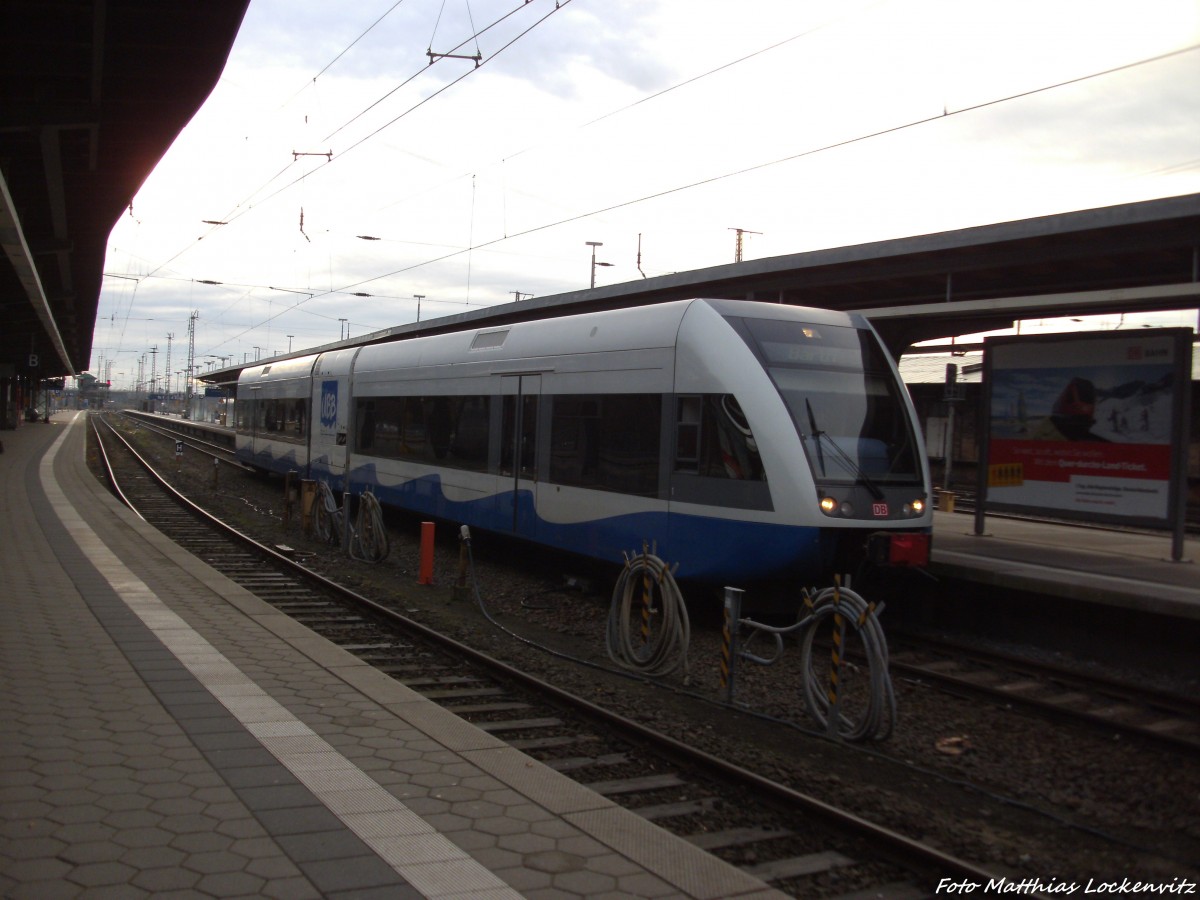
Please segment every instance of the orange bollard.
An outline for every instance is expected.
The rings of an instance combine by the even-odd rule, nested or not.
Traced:
[[[434,540],[435,524],[431,522],[421,522],[421,543],[419,577],[418,584],[433,585],[434,547]]]

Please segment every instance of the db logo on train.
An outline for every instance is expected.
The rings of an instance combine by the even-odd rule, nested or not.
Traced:
[[[874,517],[885,518],[889,515],[889,508],[887,502],[875,502],[872,506],[872,512]]]
[[[322,382],[322,392],[320,414],[320,422],[323,427],[331,428],[336,424],[338,401],[338,382],[331,380]]]

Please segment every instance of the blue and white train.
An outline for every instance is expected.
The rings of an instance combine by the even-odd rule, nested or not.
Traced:
[[[236,409],[237,455],[252,467],[326,481],[335,492],[372,490],[383,504],[611,562],[651,541],[681,579],[734,585],[793,575],[807,584],[856,569],[869,554],[874,562],[921,566],[927,561],[931,526],[928,465],[911,401],[892,360],[865,318],[828,311],[754,302],[696,299],[476,329],[333,351],[247,367],[239,379]]]

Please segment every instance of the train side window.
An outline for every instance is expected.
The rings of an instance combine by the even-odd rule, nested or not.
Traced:
[[[498,474],[511,477],[514,473],[514,460],[522,478],[535,478],[537,474],[537,431],[538,395],[527,394],[520,396],[506,395],[501,398],[501,432]],[[520,415],[518,416],[518,398],[520,402]],[[519,423],[520,435],[516,434]]]
[[[356,417],[359,427],[357,440],[354,450],[358,452],[365,452],[373,449],[375,441],[376,422],[375,401],[359,399],[357,404]]]
[[[497,472],[503,476],[509,476],[513,475],[514,439],[516,416],[516,397],[507,395],[501,398],[500,426],[500,453]]]
[[[489,397],[482,396],[453,397],[450,404],[450,416],[451,428],[447,451],[447,462],[455,467],[476,471],[486,471],[488,462],[490,412]]]
[[[428,397],[380,397],[358,400],[356,407],[357,433],[356,450],[378,457],[425,462],[435,461],[441,466],[478,471],[487,471],[489,439],[490,398],[483,396],[458,397],[432,396]]]
[[[596,475],[597,463],[598,399],[579,395],[558,395],[553,398],[551,419],[550,480],[558,484],[588,487],[598,487]]]
[[[644,496],[657,496],[659,491],[659,461],[662,397],[656,394],[618,394],[614,395],[556,395],[552,402],[550,479],[556,483]]]
[[[398,458],[421,461],[427,457],[427,439],[422,398],[412,397],[398,397],[399,407],[398,423],[399,427],[397,454]]]
[[[245,398],[235,403],[235,411],[236,429],[238,433],[245,434],[252,434],[255,412],[253,411],[257,402],[249,398]]]
[[[375,403],[375,426],[373,444],[375,451],[374,455],[392,458],[401,457],[401,423],[403,419],[404,398],[376,398]]]
[[[693,473],[704,477],[740,480],[765,481],[766,477],[755,439],[740,405],[732,394],[711,394],[700,396],[682,396],[678,398],[675,471]]]
[[[444,461],[448,454],[452,431],[451,410],[451,397],[439,397],[425,398],[422,404],[428,439],[428,447],[427,454],[433,459]]]
[[[304,399],[295,399],[290,401],[281,401],[284,411],[286,421],[282,423],[281,430],[285,432],[287,439],[297,443],[303,436],[304,410]]]
[[[676,430],[676,471],[686,471],[697,472],[699,464],[700,438],[702,407],[702,398],[698,396],[680,396],[678,400]]]
[[[537,476],[537,434],[538,408],[539,398],[534,395],[524,394],[521,399],[522,404],[520,449],[519,458],[520,473],[522,477],[531,479]]]

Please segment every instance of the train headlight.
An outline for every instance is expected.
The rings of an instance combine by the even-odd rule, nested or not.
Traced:
[[[925,510],[925,500],[920,498],[912,500],[911,507],[913,514],[918,515],[922,514]]]
[[[838,507],[838,502],[833,498],[829,496],[822,496],[819,502],[820,509],[827,515],[833,515],[836,511]]]

